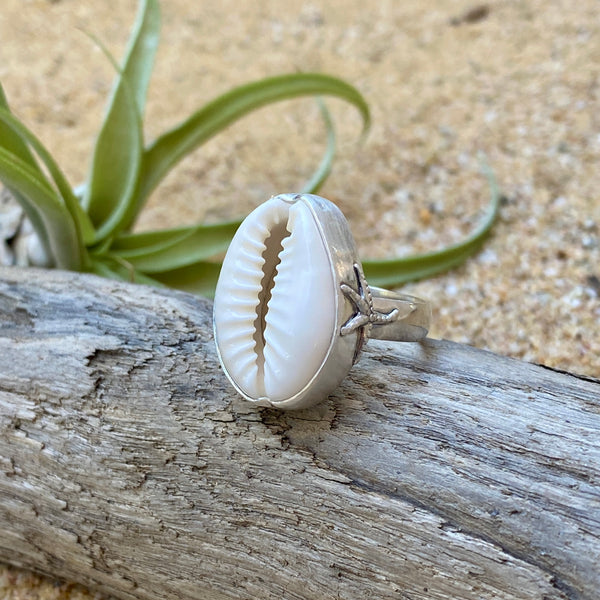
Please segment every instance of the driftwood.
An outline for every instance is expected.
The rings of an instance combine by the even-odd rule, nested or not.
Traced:
[[[309,411],[284,413],[258,408],[237,398],[218,366],[212,342],[210,302],[193,296],[72,274],[0,268],[0,560],[83,583],[119,598],[402,599],[597,599],[600,586],[600,383],[440,340],[406,345],[372,341],[349,377],[325,404]]]

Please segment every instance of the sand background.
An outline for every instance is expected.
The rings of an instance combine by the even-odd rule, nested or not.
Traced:
[[[338,203],[349,220],[363,256],[380,257],[428,251],[459,240],[476,226],[488,203],[487,184],[478,172],[477,152],[485,152],[504,193],[500,219],[483,251],[461,268],[430,280],[405,286],[404,290],[432,300],[435,308],[432,334],[538,363],[597,377],[600,371],[600,9],[597,0],[500,0],[483,5],[466,0],[409,0],[366,3],[359,0],[218,2],[164,1],[162,39],[147,105],[146,136],[150,139],[220,93],[242,82],[285,72],[318,71],[342,76],[361,90],[372,108],[373,127],[364,145],[357,144],[361,123],[355,111],[337,100],[331,102],[341,144],[333,172],[321,194]],[[70,0],[3,0],[0,12],[0,78],[14,111],[47,143],[74,183],[84,179],[113,75],[103,55],[80,30],[91,31],[121,57],[137,7],[133,0],[99,3]],[[323,149],[323,127],[314,101],[294,100],[261,110],[230,128],[185,160],[154,194],[138,225],[143,229],[241,216],[275,193],[295,191],[309,175]],[[0,599],[81,598],[89,594],[70,584],[59,584],[10,568],[0,568]]]

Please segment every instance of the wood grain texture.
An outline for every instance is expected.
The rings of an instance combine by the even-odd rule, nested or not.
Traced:
[[[0,560],[76,581],[123,599],[327,598],[488,599],[595,599],[600,586],[600,383],[440,340],[406,345],[372,341],[349,377],[326,403],[308,411],[283,413],[257,408],[237,398],[222,374],[213,348],[210,303],[200,298],[69,273],[0,269]]]

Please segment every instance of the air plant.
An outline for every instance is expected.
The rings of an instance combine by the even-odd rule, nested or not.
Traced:
[[[361,94],[352,86],[338,78],[316,73],[296,73],[267,78],[235,88],[202,107],[185,120],[150,143],[144,141],[142,120],[148,86],[159,38],[160,14],[159,0],[141,0],[123,65],[119,66],[101,44],[97,42],[114,65],[117,74],[105,118],[97,138],[87,180],[81,185],[72,188],[51,154],[40,141],[10,110],[4,91],[0,84],[0,179],[21,206],[35,233],[30,239],[28,254],[30,264],[95,273],[103,276],[156,285],[165,285],[210,296],[214,293],[222,256],[241,221],[201,224],[157,231],[133,232],[133,227],[149,196],[175,165],[209,139],[243,116],[270,103],[301,96],[333,96],[349,102],[358,109],[366,132],[370,122],[369,108]],[[428,254],[383,261],[365,261],[364,266],[371,283],[391,285],[437,273],[462,262],[478,249],[491,227],[497,213],[498,195],[491,176],[492,198],[489,213],[475,233],[459,244]],[[324,102],[318,101],[327,127],[327,144],[323,159],[306,185],[298,191],[311,193],[318,190],[329,174],[335,151],[335,137],[332,122]]]

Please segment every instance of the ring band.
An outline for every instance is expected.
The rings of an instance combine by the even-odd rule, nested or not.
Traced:
[[[390,323],[381,324],[372,328],[368,338],[402,342],[416,342],[425,338],[429,330],[431,321],[431,306],[429,302],[415,296],[398,294],[383,288],[370,287],[373,298],[373,306],[376,311],[385,313],[395,309],[406,315]]]

